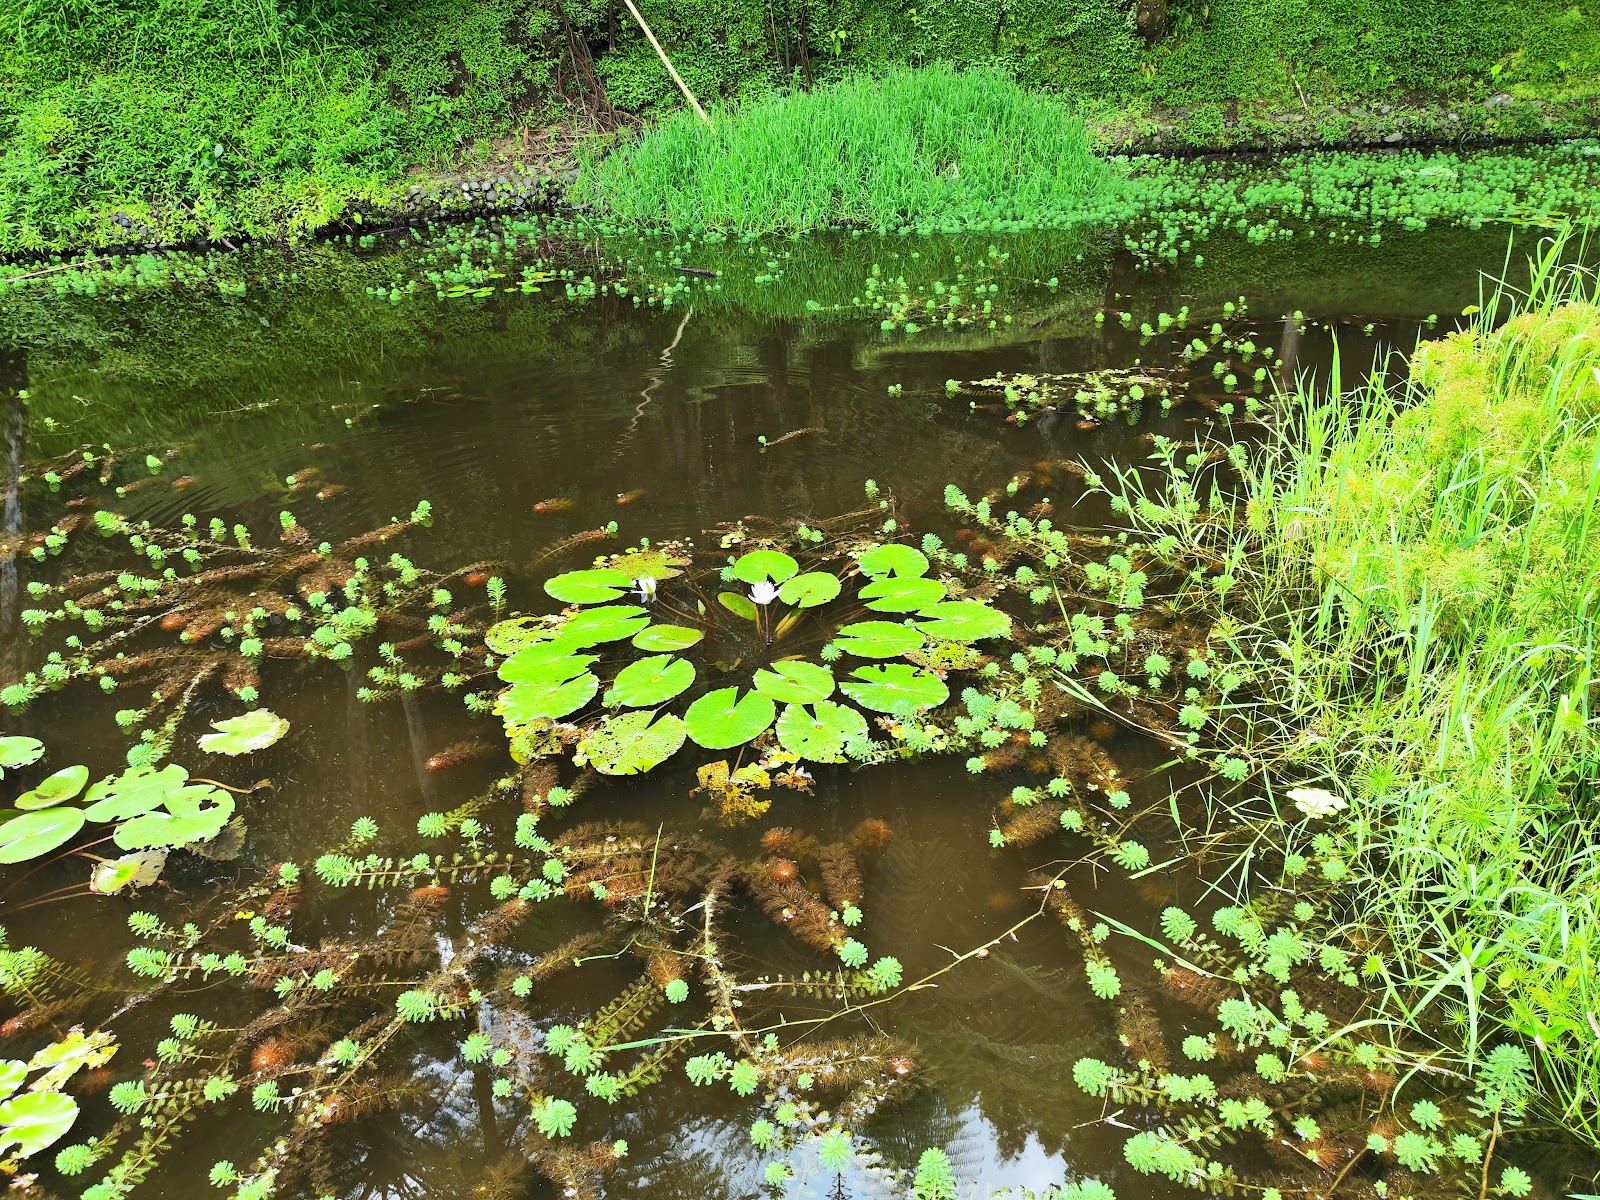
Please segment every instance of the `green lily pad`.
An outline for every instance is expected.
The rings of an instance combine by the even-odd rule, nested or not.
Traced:
[[[660,550],[631,550],[613,559],[611,564],[613,568],[627,575],[630,581],[645,579],[664,580],[679,577],[682,573],[681,568],[688,565],[690,560]]]
[[[580,743],[579,754],[600,773],[610,775],[631,775],[649,771],[676,753],[686,740],[687,732],[684,721],[671,713],[658,716],[649,711],[636,711],[618,716],[609,717]]]
[[[217,835],[232,816],[235,808],[234,798],[224,790],[213,788],[185,788],[165,801],[165,811],[155,810],[139,815],[119,825],[112,837],[116,845],[127,851],[161,847],[177,847],[207,840]]]
[[[758,736],[772,724],[776,714],[774,702],[768,697],[753,691],[738,697],[738,688],[728,687],[713,691],[701,697],[690,706],[684,717],[689,737],[697,744],[708,749],[725,749],[744,744]]]
[[[82,809],[57,807],[22,814],[0,826],[0,864],[15,864],[39,857],[56,849],[68,841],[81,830],[87,819]]]
[[[0,1157],[11,1157],[10,1148],[15,1146],[15,1158],[26,1158],[48,1147],[65,1135],[75,1122],[79,1109],[73,1098],[58,1091],[27,1092],[0,1104]]]
[[[16,1092],[26,1077],[27,1069],[25,1064],[18,1060],[5,1060],[0,1062],[0,1100],[4,1100]]]
[[[552,639],[557,634],[549,616],[519,616],[503,620],[491,626],[485,633],[485,642],[490,651],[501,656],[512,654],[530,644]]]
[[[819,606],[837,597],[842,589],[839,579],[829,572],[807,572],[792,577],[783,583],[779,590],[779,599],[792,606],[803,608]]]
[[[527,683],[515,684],[500,694],[496,701],[495,710],[508,726],[522,725],[539,720],[554,720],[568,715],[583,707],[593,698],[599,687],[599,679],[591,673],[585,672],[563,682]]]
[[[184,787],[188,780],[187,770],[176,764],[169,764],[159,769],[147,766],[133,767],[115,776],[108,776],[92,786],[84,796],[85,814],[89,820],[100,822],[123,820],[159,807],[169,795]]]
[[[869,609],[884,612],[901,613],[917,611],[942,600],[946,593],[945,585],[937,580],[916,576],[877,578],[863,587],[860,594]]]
[[[265,749],[277,743],[288,731],[289,721],[266,709],[257,709],[239,716],[211,723],[216,733],[202,735],[198,740],[199,747],[206,752],[237,756]]]
[[[865,574],[875,577],[895,576],[906,577],[923,576],[927,571],[930,563],[924,554],[912,547],[901,544],[893,543],[874,547],[857,555],[858,568]]]
[[[631,638],[650,624],[650,618],[644,609],[628,605],[610,605],[578,612],[567,618],[559,627],[561,640],[578,648],[586,648],[594,645]]]
[[[634,636],[631,643],[640,650],[665,652],[681,650],[699,643],[704,637],[704,631],[690,627],[673,625],[652,625]]]
[[[33,789],[20,795],[15,803],[17,809],[23,811],[43,809],[62,803],[77,796],[87,783],[89,772],[86,766],[74,765],[56,772],[42,781]]]
[[[927,606],[919,614],[924,620],[919,625],[930,638],[943,641],[969,642],[983,639],[1008,636],[1011,630],[1011,617],[985,604],[975,601],[951,601]]]
[[[165,846],[133,852],[95,864],[90,874],[89,887],[93,893],[108,895],[117,893],[125,889],[149,885],[158,879],[164,867],[169,851]]]
[[[638,660],[620,671],[606,697],[606,704],[642,708],[657,705],[680,694],[694,683],[696,672],[693,664],[686,660],[668,655],[657,655]]]
[[[558,600],[568,603],[597,603],[618,599],[632,587],[633,577],[615,568],[598,568],[567,572],[546,580],[543,586],[546,593]]]
[[[875,658],[890,658],[897,657],[920,646],[924,640],[922,631],[913,626],[885,621],[866,621],[842,626],[837,632],[834,644],[844,651],[858,657]]]
[[[44,744],[38,740],[30,737],[14,735],[0,737],[0,778],[7,770],[27,766],[39,760],[44,754]]]
[[[841,682],[840,689],[862,707],[875,711],[890,713],[904,713],[920,709],[937,707],[948,699],[949,691],[945,683],[932,673],[904,664],[876,664],[857,669],[852,673],[853,679]]]
[[[101,1067],[115,1055],[119,1047],[115,1035],[102,1029],[86,1035],[80,1027],[74,1027],[63,1037],[37,1052],[27,1064],[28,1071],[44,1071],[28,1086],[31,1092],[58,1091],[77,1071]]]
[[[498,674],[503,681],[514,684],[558,685],[580,674],[598,659],[594,656],[577,654],[567,642],[537,643],[523,647],[500,664]]]
[[[832,672],[825,666],[799,660],[775,662],[771,668],[757,671],[752,682],[756,690],[779,702],[802,704],[825,700],[833,693],[835,684]]]
[[[796,560],[786,553],[769,550],[758,550],[746,553],[734,562],[732,571],[735,578],[747,583],[753,584],[768,580],[779,585],[797,574],[799,568]]]
[[[777,736],[785,749],[806,759],[818,762],[843,762],[845,746],[855,739],[867,737],[868,729],[865,717],[855,709],[829,701],[817,701],[810,711],[800,704],[787,704],[777,723]]]
[[[727,609],[742,618],[751,621],[756,621],[757,608],[748,596],[738,593],[724,591],[718,594],[717,599]]]

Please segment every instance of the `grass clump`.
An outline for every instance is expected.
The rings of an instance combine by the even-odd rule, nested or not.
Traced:
[[[1325,878],[1342,894],[1352,941],[1367,950],[1362,973],[1383,992],[1396,1025],[1437,1038],[1474,1064],[1497,1025],[1535,1048],[1562,1124],[1600,1143],[1600,981],[1600,811],[1592,788],[1600,755],[1595,686],[1600,626],[1600,306],[1586,277],[1559,270],[1559,244],[1536,263],[1530,292],[1486,299],[1483,313],[1514,311],[1502,325],[1481,314],[1474,327],[1418,349],[1406,386],[1386,388],[1380,379],[1355,397],[1316,398],[1308,384],[1286,399],[1284,428],[1260,455],[1231,454],[1242,478],[1244,505],[1224,519],[1195,502],[1198,481],[1175,469],[1163,498],[1125,478],[1119,501],[1136,527],[1164,538],[1175,562],[1207,562],[1188,598],[1215,619],[1209,649],[1249,684],[1219,718],[1219,739],[1251,784],[1231,806],[1250,834],[1233,879],[1248,890],[1273,862],[1315,854]],[[1275,800],[1272,787],[1313,785]]]
[[[1110,170],[1093,155],[1084,127],[1057,100],[1027,91],[1002,71],[988,67],[958,71],[943,65],[914,70],[899,67],[874,76],[858,75],[809,92],[770,97],[718,115],[709,131],[691,114],[681,113],[606,159],[588,163],[578,183],[580,199],[599,202],[612,216],[678,231],[710,229],[741,233],[863,226],[885,230],[932,222],[944,228],[1000,219],[1025,220],[1088,207],[1106,186]]]

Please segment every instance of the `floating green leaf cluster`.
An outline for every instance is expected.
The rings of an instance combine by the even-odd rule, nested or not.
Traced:
[[[576,760],[608,775],[648,771],[673,756],[687,741],[707,750],[731,750],[762,739],[766,763],[836,762],[876,755],[867,713],[911,721],[943,704],[950,693],[939,673],[899,660],[943,644],[966,644],[1008,636],[1011,619],[978,599],[948,599],[948,584],[929,576],[930,561],[914,547],[858,536],[818,549],[796,536],[798,558],[776,547],[749,549],[715,570],[657,552],[615,554],[600,565],[548,578],[543,590],[570,607],[550,617],[512,617],[487,631],[490,650],[507,655],[496,668],[505,688],[494,703],[519,758],[528,758],[559,724],[575,728]],[[835,665],[846,659],[867,660],[836,676]],[[632,590],[638,603],[618,603]],[[698,661],[681,653],[697,649]]]

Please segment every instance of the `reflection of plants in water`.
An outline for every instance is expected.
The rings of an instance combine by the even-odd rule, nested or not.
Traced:
[[[721,545],[744,550],[719,568],[700,565],[691,546],[672,546],[611,556],[596,567],[556,575],[544,589],[569,607],[553,617],[513,617],[488,631],[489,649],[506,655],[497,670],[506,687],[495,704],[521,761],[575,744],[575,758],[606,775],[646,772],[673,756],[687,741],[709,751],[754,746],[760,756],[753,771],[803,785],[799,762],[862,761],[931,747],[941,733],[918,718],[947,700],[946,670],[978,661],[971,643],[1007,636],[1011,619],[979,598],[952,599],[949,583],[930,577],[927,556],[870,528],[870,511],[818,526],[773,527],[759,534],[747,524],[725,532]],[[700,782],[723,794],[758,784],[752,769],[717,767]],[[873,738],[873,724],[892,739]]]
[[[973,408],[1005,409],[1007,423],[1021,424],[1070,409],[1078,414],[1080,429],[1117,417],[1136,425],[1142,417],[1146,400],[1155,400],[1165,413],[1184,401],[1197,403],[1225,418],[1262,418],[1267,402],[1262,399],[1272,369],[1284,365],[1272,346],[1260,346],[1255,339],[1261,333],[1238,325],[1249,309],[1242,296],[1238,303],[1226,301],[1222,318],[1186,341],[1190,316],[1187,306],[1172,314],[1160,312],[1153,323],[1142,322],[1137,332],[1142,350],[1155,341],[1171,355],[1168,366],[1136,360],[1136,366],[1100,368],[1066,373],[1032,372],[1001,372],[978,380],[946,380],[947,395],[971,395]],[[1133,313],[1124,310],[1119,317],[1124,328],[1133,329]],[[1107,309],[1096,313],[1096,323],[1104,325]]]
[[[1036,414],[1057,412],[1071,404],[1085,421],[1104,420],[1123,413],[1130,423],[1137,423],[1146,397],[1158,397],[1169,407],[1174,393],[1182,388],[1184,382],[1167,368],[1110,368],[1065,374],[1033,373],[1005,373],[970,381],[947,380],[946,389],[950,395],[961,394],[999,398],[1009,412],[1008,423],[1022,424]]]
[[[1408,1011],[1386,1012],[1373,991],[1392,977],[1394,948],[1381,938],[1351,939],[1334,925],[1352,872],[1350,837],[1338,832],[1284,832],[1281,815],[1216,823],[1214,810],[1186,811],[1177,794],[1146,806],[1092,741],[1061,732],[1046,738],[1044,753],[991,737],[992,750],[968,763],[972,770],[1048,773],[1057,757],[1078,746],[1088,778],[1017,784],[1001,805],[991,838],[996,845],[1036,845],[1064,830],[1089,842],[1089,858],[1153,885],[1160,845],[1177,828],[1198,837],[1189,853],[1216,845],[1244,847],[1233,868],[1268,886],[1236,884],[1258,898],[1204,914],[1231,950],[1200,932],[1199,919],[1173,906],[1163,914],[1160,941],[1077,904],[1056,878],[1035,881],[1083,949],[1090,990],[1118,1008],[1127,1066],[1085,1058],[1074,1073],[1080,1087],[1114,1105],[1148,1107],[1153,1124],[1126,1141],[1125,1157],[1133,1169],[1206,1192],[1293,1195],[1523,1196],[1534,1191],[1532,1178],[1504,1158],[1536,1093],[1532,1060],[1520,1046],[1479,1047],[1468,1061],[1441,1049]],[[1264,768],[1237,754],[1253,672],[1232,653],[1226,600],[1246,564],[1228,549],[1243,544],[1220,472],[1238,464],[1241,448],[1202,449],[1156,438],[1157,492],[1128,470],[1110,487],[1093,469],[1077,468],[1085,490],[1109,493],[1115,512],[1135,512],[1140,533],[1088,533],[1053,526],[1047,505],[1026,506],[1027,478],[975,501],[951,487],[946,501],[964,524],[952,549],[929,537],[922,546],[934,562],[966,579],[983,579],[1031,611],[1016,627],[1026,649],[982,669],[991,681],[982,696],[967,697],[965,722],[980,721],[1009,699],[1039,726],[1080,720],[1100,738],[1122,723],[1153,734],[1230,788]],[[1105,948],[1115,930],[1157,948],[1163,990],[1216,1018],[1216,1030],[1197,1032],[1153,1002]],[[1337,818],[1346,804],[1320,788],[1289,792],[1305,819]],[[1184,1029],[1183,1055],[1207,1066],[1192,1074],[1175,1068],[1166,1030]],[[1470,1026],[1476,1016],[1443,1003],[1447,1014]],[[1263,1149],[1275,1166],[1263,1172],[1252,1160]],[[1234,816],[1266,806],[1230,803]]]

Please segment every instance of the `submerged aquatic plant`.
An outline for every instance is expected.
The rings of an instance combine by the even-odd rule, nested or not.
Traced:
[[[1594,639],[1587,588],[1596,555],[1595,307],[1585,277],[1562,274],[1559,243],[1535,259],[1532,295],[1504,325],[1491,319],[1415,354],[1410,385],[1391,388],[1380,375],[1359,396],[1320,398],[1307,387],[1281,400],[1284,428],[1259,446],[1184,444],[1158,436],[1143,468],[1077,466],[1082,492],[1110,504],[1116,524],[1101,535],[1061,533],[1024,510],[1023,486],[974,501],[953,490],[949,503],[985,545],[980,569],[1035,605],[1057,684],[1089,711],[1158,736],[1207,778],[1182,788],[1167,810],[1195,852],[1218,866],[1212,886],[1244,902],[1291,881],[1316,902],[1328,946],[1358,948],[1376,990],[1371,1025],[1411,1053],[1431,1041],[1438,1060],[1471,1078],[1523,1047],[1543,1084],[1527,1103],[1596,1140],[1593,940],[1590,682]],[[1408,1171],[1429,1176],[1455,1153],[1426,1129],[1401,1127],[1393,1139]],[[937,549],[933,556],[953,566],[967,554]],[[1519,1045],[1496,1051],[1497,1031]]]
[[[901,986],[902,970],[892,957],[871,962],[860,937],[868,871],[887,837],[881,822],[869,822],[827,846],[777,830],[766,840],[794,854],[787,876],[763,858],[743,860],[697,835],[678,836],[623,822],[596,822],[555,831],[529,811],[513,822],[459,819],[447,850],[377,852],[382,830],[367,817],[307,869],[285,861],[241,889],[215,888],[180,900],[181,918],[134,912],[125,971],[93,980],[40,948],[0,945],[0,989],[19,1009],[6,1034],[41,1043],[33,1058],[0,1064],[0,1087],[14,1088],[33,1070],[32,1094],[0,1105],[0,1158],[14,1168],[88,1122],[85,1140],[58,1150],[54,1167],[65,1177],[96,1171],[93,1195],[120,1196],[163,1177],[166,1157],[189,1144],[184,1135],[253,1111],[260,1137],[230,1136],[231,1155],[211,1171],[226,1187],[330,1190],[341,1127],[383,1112],[426,1086],[410,1072],[414,1054],[442,1029],[454,1031],[465,1073],[482,1075],[495,1100],[520,1099],[522,1117],[504,1125],[504,1151],[485,1170],[484,1195],[512,1195],[535,1170],[576,1196],[597,1196],[600,1176],[627,1152],[625,1144],[600,1135],[601,1114],[662,1082],[679,1062],[693,1084],[724,1086],[758,1107],[775,1132],[763,1148],[778,1156],[812,1136],[836,1136],[915,1084],[912,1049],[868,1030],[797,1042],[792,1035],[847,1019],[850,1008]],[[59,1093],[69,1075],[103,1065],[127,1036],[125,1014],[160,1006],[169,1023],[142,1072],[78,1103]],[[731,917],[743,896],[768,913],[777,927],[836,964],[792,975],[764,969],[738,946]],[[587,1013],[548,1023],[544,991],[564,972],[632,959],[634,978]],[[386,896],[370,930],[311,946],[297,928],[311,891],[325,904],[364,909],[368,891]],[[523,933],[537,907],[564,899],[599,908],[602,920],[584,932],[529,942]],[[35,1036],[69,1015],[83,1026],[53,1043]],[[801,873],[819,880],[824,900],[800,883]],[[509,780],[482,800],[505,800]],[[424,820],[423,838],[445,837]]]
[[[196,701],[217,685],[247,705],[259,699],[264,664],[277,659],[349,662],[357,644],[394,629],[423,642],[467,651],[454,635],[466,629],[473,609],[456,610],[445,585],[465,576],[483,574],[487,597],[493,577],[477,563],[446,576],[424,571],[398,553],[368,558],[387,543],[430,522],[429,503],[422,501],[407,521],[395,521],[337,542],[316,541],[290,510],[278,513],[275,544],[243,524],[186,513],[174,527],[131,517],[101,504],[95,487],[113,489],[119,502],[150,484],[161,484],[162,458],[132,481],[117,485],[137,453],[87,449],[32,465],[18,487],[39,492],[37,509],[63,513],[44,532],[16,536],[0,548],[0,559],[24,558],[43,576],[26,584],[32,606],[21,613],[22,624],[34,638],[54,642],[41,665],[0,691],[0,704],[15,710],[69,686],[91,682],[107,694],[147,687],[137,706],[120,709],[117,724],[140,735],[129,762],[149,766],[170,755],[181,726]],[[285,731],[280,718],[258,707],[215,722],[198,743],[208,753],[239,754],[270,746]],[[317,485],[321,474],[310,469],[287,480],[290,492]],[[57,494],[71,481],[89,484],[87,492],[63,502]]]

